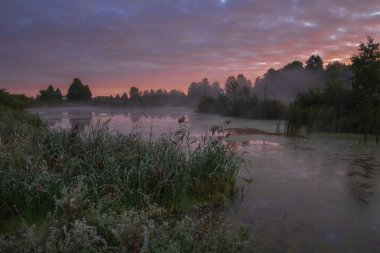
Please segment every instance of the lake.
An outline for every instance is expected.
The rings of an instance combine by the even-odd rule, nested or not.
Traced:
[[[246,224],[254,229],[254,237],[259,243],[262,252],[380,252],[380,146],[376,146],[374,140],[363,145],[360,141],[360,135],[314,134],[303,137],[289,137],[261,134],[254,135],[238,135],[229,137],[234,144],[237,153],[241,153],[247,162],[239,173],[239,184],[244,190],[232,201],[225,203],[225,215],[233,221]],[[192,136],[196,138],[207,133],[212,126],[221,125],[227,121],[232,121],[227,127],[236,128],[254,128],[271,133],[284,130],[284,122],[230,118],[221,116],[197,113],[191,108],[121,108],[80,106],[82,107],[54,107],[29,109],[31,112],[39,114],[54,126],[66,128],[75,125],[87,126],[96,122],[109,120],[109,130],[128,133],[137,127],[144,135],[156,138],[163,133],[179,129],[178,119],[183,116]],[[243,179],[252,179],[248,184]]]

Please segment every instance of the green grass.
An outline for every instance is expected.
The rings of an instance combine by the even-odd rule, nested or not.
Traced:
[[[9,245],[20,244],[25,240],[34,241],[35,247],[42,247],[42,241],[46,240],[50,230],[56,231],[56,237],[50,238],[52,242],[57,243],[62,240],[75,240],[75,237],[85,236],[89,246],[86,251],[92,247],[105,247],[110,244],[120,250],[123,246],[123,238],[119,238],[115,235],[118,226],[129,226],[123,220],[123,214],[133,209],[141,212],[154,206],[164,208],[167,217],[172,216],[173,212],[195,201],[220,200],[235,192],[235,179],[242,161],[240,157],[212,136],[206,136],[197,141],[191,140],[188,130],[181,128],[174,133],[163,134],[158,140],[144,137],[136,130],[125,136],[108,130],[108,122],[99,122],[85,130],[75,127],[69,130],[50,128],[37,117],[24,112],[2,109],[0,115],[0,218],[4,219],[17,215],[25,225],[24,233],[0,240],[5,252]],[[192,242],[198,245],[195,241],[199,233],[199,224],[194,220],[189,223],[186,217],[180,217],[170,226],[163,221],[157,223],[156,218],[143,215],[147,230],[135,232],[139,235],[134,237],[135,248],[125,252],[137,252],[148,246],[154,249],[159,246],[145,245],[140,236],[149,231],[161,236],[161,230],[166,231],[162,236],[168,236],[167,240],[173,240],[171,233],[184,222],[188,234],[192,232]],[[37,228],[38,234],[30,226],[49,214],[51,218],[46,220],[46,224]],[[77,248],[66,245],[64,251],[79,251],[84,248]],[[232,238],[223,238],[230,247],[235,242]],[[190,247],[177,245],[178,241],[174,240],[176,245],[173,249]],[[221,231],[217,236],[226,236],[227,231]],[[159,232],[150,227],[153,223]],[[205,234],[213,231],[206,229]],[[135,227],[130,229],[141,229],[140,223],[139,228]],[[102,216],[105,220],[102,224]],[[204,243],[203,239],[198,241]]]

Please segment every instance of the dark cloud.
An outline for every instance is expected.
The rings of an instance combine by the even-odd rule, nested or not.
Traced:
[[[289,0],[258,1],[248,0],[226,0],[224,4],[219,0],[159,0],[155,1],[141,0],[122,1],[118,0],[101,1],[97,0],[41,0],[37,1],[23,0],[5,0],[0,2],[0,86],[16,92],[26,92],[33,95],[40,89],[52,83],[65,90],[73,77],[79,77],[92,86],[96,94],[104,94],[120,92],[127,89],[132,85],[137,85],[143,88],[176,88],[185,89],[192,80],[199,80],[206,75],[212,81],[217,80],[223,83],[228,75],[242,73],[253,79],[271,67],[277,68],[295,59],[305,61],[312,53],[319,53],[326,62],[338,59],[346,62],[356,52],[357,44],[368,35],[373,36],[376,40],[380,40],[380,9],[378,1],[330,0],[311,1]]]

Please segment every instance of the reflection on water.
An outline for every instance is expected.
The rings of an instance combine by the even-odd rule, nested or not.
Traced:
[[[153,125],[155,126],[155,134],[159,135],[169,127],[174,129],[178,127],[178,118],[185,116],[187,119],[186,111],[173,108],[156,109],[152,108],[148,109],[138,108],[127,109],[103,107],[93,107],[83,106],[81,107],[59,107],[39,108],[31,109],[30,111],[38,113],[51,124],[56,127],[69,128],[74,126],[87,127],[91,124],[97,123],[99,120],[102,121],[111,120],[110,124],[110,128],[118,131],[122,133],[129,133],[136,125],[143,126],[142,129],[144,133],[150,130]]]
[[[352,162],[351,167],[347,175],[349,176],[349,181],[351,196],[355,199],[363,203],[367,203],[368,204],[371,197],[374,197],[374,188],[377,184],[376,177],[379,172],[379,163],[377,163],[375,158],[364,154],[357,156]]]
[[[71,126],[74,126],[85,127],[89,126],[92,121],[94,115],[91,112],[87,111],[68,111],[66,114],[66,116],[69,120]]]
[[[193,136],[198,136],[203,135],[207,132],[214,126],[220,126],[232,121],[233,123],[227,126],[239,129],[247,129],[253,127],[249,121],[241,119],[231,119],[215,115],[209,115],[194,113],[194,109],[184,108],[175,108],[171,107],[163,108],[127,108],[95,107],[83,106],[81,107],[59,107],[37,108],[31,109],[32,112],[38,113],[55,127],[69,128],[76,125],[84,127],[88,127],[91,123],[95,123],[101,121],[111,120],[109,124],[110,128],[119,132],[126,134],[133,130],[136,125],[141,126],[141,130],[143,134],[153,134],[153,136],[158,136],[167,131],[175,131],[179,126],[179,119],[190,129]],[[260,121],[256,121],[254,126],[260,134],[264,131],[274,132],[279,122]]]
[[[229,218],[246,224],[255,229],[255,237],[260,243],[262,252],[380,252],[380,156],[379,147],[372,143],[360,145],[356,136],[328,135],[315,135],[304,138],[289,138],[274,134],[268,135],[254,129],[276,133],[278,122],[239,119],[195,113],[192,109],[184,108],[139,109],[96,107],[74,107],[70,108],[38,108],[31,110],[39,113],[55,126],[68,127],[77,124],[88,125],[95,120],[111,120],[109,128],[126,134],[138,123],[142,125],[142,133],[147,135],[152,134],[156,136],[168,131],[177,130],[179,126],[178,119],[185,115],[186,126],[190,129],[191,135],[196,137],[204,134],[216,125],[222,125],[226,120],[231,121],[228,127],[235,129],[250,129],[250,132],[240,132],[241,135],[232,135],[227,139],[223,139],[227,145],[232,145],[247,161],[245,169],[241,170],[238,178],[252,178],[253,180],[242,180],[238,182],[244,189],[243,198],[225,204],[225,213]]]

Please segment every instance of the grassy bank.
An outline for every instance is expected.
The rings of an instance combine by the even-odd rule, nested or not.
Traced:
[[[93,125],[87,131],[76,127],[69,130],[51,129],[37,117],[23,112],[1,109],[0,116],[0,217],[3,221],[10,217],[17,216],[21,222],[18,227],[2,236],[0,242],[0,251],[11,251],[24,249],[28,252],[77,252],[81,251],[98,252],[110,251],[141,252],[171,252],[238,251],[246,234],[232,233],[216,216],[208,214],[204,216],[179,214],[174,212],[191,203],[208,200],[221,201],[224,197],[235,193],[235,178],[242,160],[219,141],[209,136],[203,137],[198,143],[192,143],[186,129],[180,129],[176,132],[163,135],[158,140],[142,137],[138,131],[125,135],[109,132],[107,122]]]

